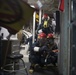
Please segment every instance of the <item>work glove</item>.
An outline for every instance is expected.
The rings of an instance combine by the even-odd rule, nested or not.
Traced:
[[[41,28],[39,31],[38,29],[38,33],[42,33],[43,32]]]
[[[34,50],[35,52],[39,52],[40,47],[34,47]]]

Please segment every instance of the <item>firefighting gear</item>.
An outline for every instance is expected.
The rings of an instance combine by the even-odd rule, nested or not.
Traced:
[[[55,44],[54,43],[54,39],[52,38],[47,38],[47,43],[51,45]]]
[[[38,39],[37,40],[41,48],[42,45],[43,46],[46,41],[46,34],[42,32],[43,33],[38,34]]]
[[[55,37],[54,34],[50,33],[47,35],[47,40],[48,44],[52,45],[53,43],[54,45],[54,41]]]
[[[43,14],[43,18],[42,16],[43,19],[48,17],[48,15],[47,14]]]
[[[42,17],[42,19],[43,17],[42,22],[39,26],[38,28],[38,32],[37,41],[34,43],[32,45],[29,56],[29,60],[31,64],[30,68],[32,68],[34,70],[35,69],[34,66],[31,65],[34,64],[34,65],[37,64],[41,67],[45,66],[43,65],[53,64],[55,66],[56,65],[58,56],[55,50],[59,49],[58,48],[56,44],[54,43],[54,39],[53,30],[51,26],[52,25],[50,25],[48,20],[50,19],[48,15],[46,14]]]
[[[44,29],[45,28],[49,27],[49,21],[50,19],[48,15],[46,14],[44,14],[42,18],[44,19],[42,19],[43,25]]]
[[[33,73],[34,71],[34,64],[31,64],[29,71],[29,73]]]
[[[29,69],[29,73],[33,73],[35,71],[33,69]]]
[[[50,18],[47,14],[43,14],[42,19],[42,20],[46,19],[49,20]]]
[[[43,22],[43,27],[45,28],[49,27],[48,20],[50,20],[50,17],[46,14],[44,14],[42,18]]]
[[[50,32],[47,36],[47,38],[54,38],[54,35],[51,33]]]
[[[38,29],[38,32],[39,34],[43,32],[41,28],[39,31]]]
[[[46,20],[44,20],[43,27],[46,28],[48,27],[48,21]]]
[[[40,48],[41,47],[34,47],[34,51],[38,52]]]
[[[36,12],[36,22],[39,22],[39,16]]]
[[[52,33],[53,33],[53,29],[51,25],[50,18],[47,14],[44,14],[42,18],[42,22],[39,26],[38,24],[37,33],[44,32],[45,34]]]
[[[40,29],[42,33],[43,31],[45,34],[52,33],[53,33],[53,29],[52,26],[47,22],[49,21],[44,20],[43,21],[39,26],[37,30],[38,34]]]
[[[42,32],[43,33],[38,34],[38,38],[42,39],[45,38],[46,38],[46,34]]]
[[[53,50],[59,49],[58,48],[56,44],[50,45],[49,45],[45,43],[44,44],[42,47],[38,41],[34,43],[32,47],[32,50],[30,51],[29,58],[31,64],[39,64],[39,66],[44,65],[42,66],[47,65],[52,63],[55,67],[55,65],[57,62],[57,53],[52,51]],[[33,51],[36,50],[37,49],[37,51]],[[50,47],[50,48],[49,49],[49,47]]]

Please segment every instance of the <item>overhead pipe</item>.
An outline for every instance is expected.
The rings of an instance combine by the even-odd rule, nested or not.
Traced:
[[[42,16],[42,10],[40,8],[39,13],[39,26],[41,23],[41,18],[42,20],[41,14]]]
[[[35,41],[35,21],[36,17],[35,19],[36,15],[36,11],[34,11],[33,16],[33,34],[32,43],[36,42]]]

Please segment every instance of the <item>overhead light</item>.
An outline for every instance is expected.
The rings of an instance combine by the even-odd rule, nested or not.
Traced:
[[[35,8],[35,6],[33,5],[29,5],[33,8]]]
[[[38,0],[37,3],[38,7],[41,8],[43,6],[42,3]]]

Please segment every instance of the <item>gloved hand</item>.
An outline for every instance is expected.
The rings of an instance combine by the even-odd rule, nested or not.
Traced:
[[[34,47],[34,51],[37,52],[39,51],[40,47]]]
[[[42,33],[43,32],[41,28],[39,31],[38,29],[38,33]]]

